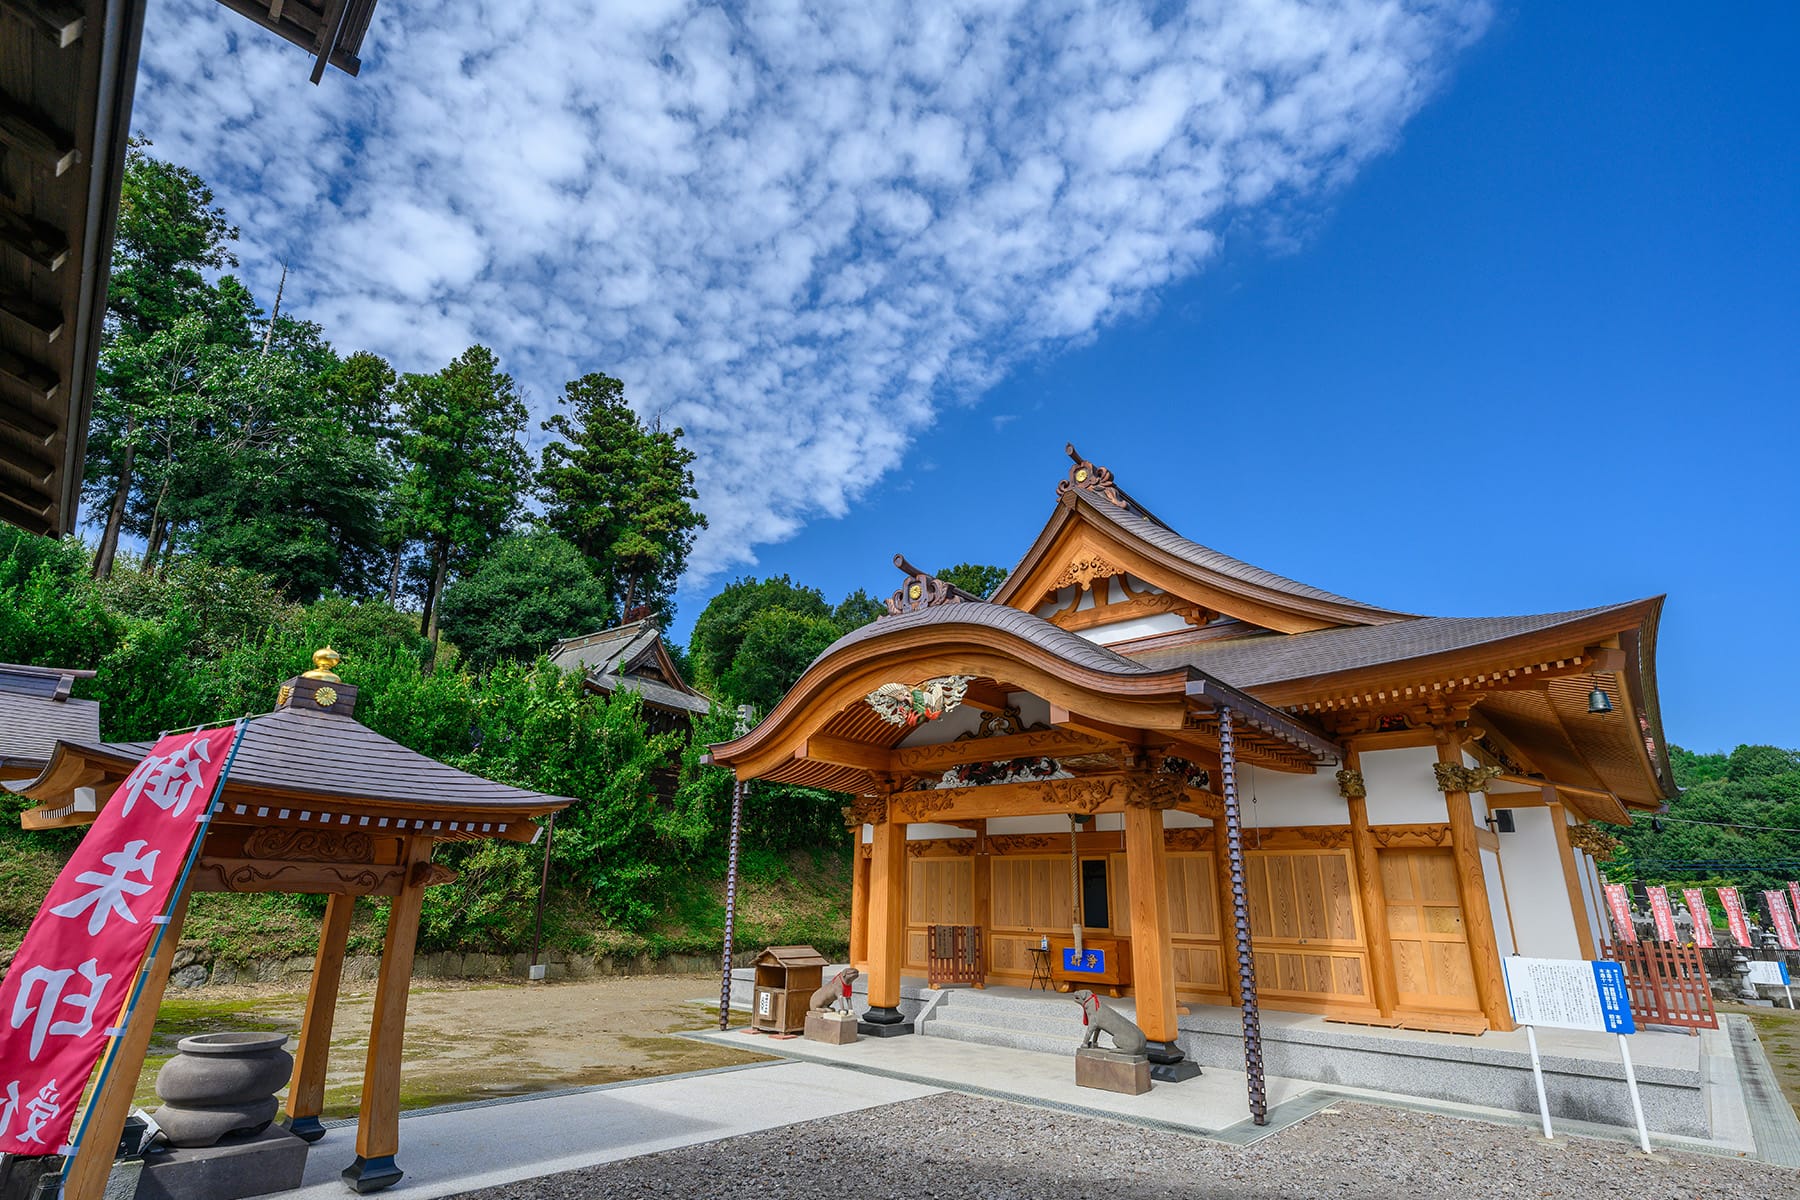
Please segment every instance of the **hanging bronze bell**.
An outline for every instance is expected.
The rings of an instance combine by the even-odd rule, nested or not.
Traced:
[[[1607,692],[1597,684],[1590,693],[1588,700],[1588,713],[1595,715],[1609,714],[1614,710]]]

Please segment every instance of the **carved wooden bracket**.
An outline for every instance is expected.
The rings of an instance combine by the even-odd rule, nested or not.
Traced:
[[[1485,791],[1485,785],[1503,773],[1502,768],[1497,766],[1485,766],[1469,768],[1457,763],[1440,762],[1432,765],[1438,790],[1448,793],[1469,793]]]
[[[1340,769],[1336,774],[1336,782],[1341,796],[1345,799],[1366,797],[1366,784],[1361,771],[1352,769]]]

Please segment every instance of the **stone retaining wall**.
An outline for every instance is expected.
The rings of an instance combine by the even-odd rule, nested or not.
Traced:
[[[297,989],[306,987],[314,964],[310,955],[240,964],[218,961],[202,942],[181,945],[174,959],[170,982],[175,988],[186,989],[242,984],[289,984]],[[677,954],[655,957],[643,954],[591,956],[546,950],[541,957],[549,980],[641,975],[718,972],[718,955]],[[413,978],[443,980],[525,978],[528,972],[531,956],[446,952],[416,956]],[[367,983],[375,980],[379,963],[378,955],[347,955],[343,969],[344,983]],[[756,951],[746,951],[734,956],[737,962],[748,963]]]

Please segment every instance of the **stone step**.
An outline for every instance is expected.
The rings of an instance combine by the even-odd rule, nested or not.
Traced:
[[[1079,1024],[1073,1034],[1059,1034],[964,1023],[934,1015],[920,1029],[920,1034],[971,1043],[1070,1056],[1080,1041]]]
[[[947,992],[939,1003],[939,1009],[950,1007],[959,1010],[977,1010],[1031,1013],[1048,1012],[1065,1012],[1079,1022],[1079,1007],[1069,994],[1042,992],[1030,997],[1001,994],[989,990],[955,989]],[[1117,1007],[1122,1001],[1109,1001]]]
[[[1051,1011],[1023,1011],[999,1009],[952,1007],[939,1004],[925,1024],[928,1028],[935,1021],[943,1020],[971,1027],[1079,1037],[1084,1027],[1077,1009],[1071,1004],[1066,1015]]]

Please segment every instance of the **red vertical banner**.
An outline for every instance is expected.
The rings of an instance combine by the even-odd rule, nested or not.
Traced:
[[[1652,914],[1657,940],[1674,945],[1678,940],[1673,911],[1665,886],[1648,886],[1646,890]]]
[[[1629,944],[1640,941],[1630,913],[1627,889],[1625,885],[1609,883],[1604,885],[1604,892],[1613,923],[1621,939]]]
[[[1752,944],[1749,929],[1740,895],[1735,887],[1720,887],[1716,889],[1726,913],[1728,928],[1733,938],[1740,948],[1751,948]]]
[[[1788,898],[1781,889],[1765,890],[1765,900],[1779,945],[1783,950],[1792,951],[1800,950],[1800,931],[1796,930],[1795,918],[1788,904]]]
[[[1800,920],[1800,882],[1789,881],[1786,886],[1791,902],[1791,910],[1797,920]]]
[[[83,1089],[123,1013],[137,971],[168,906],[225,765],[236,729],[223,728],[162,738],[115,791],[52,886],[0,986],[0,1152],[28,1156],[63,1152]]]
[[[1713,948],[1716,944],[1710,911],[1704,897],[1704,888],[1684,888],[1683,894],[1693,926],[1694,943],[1701,948]]]

